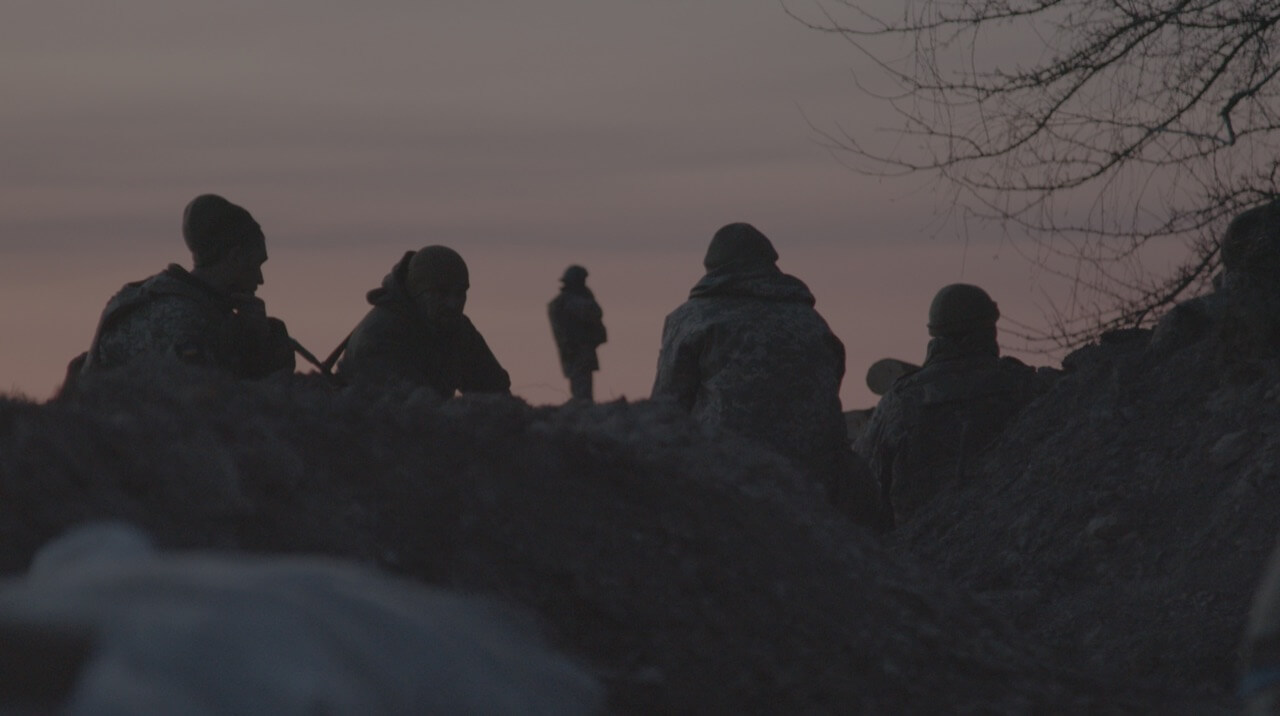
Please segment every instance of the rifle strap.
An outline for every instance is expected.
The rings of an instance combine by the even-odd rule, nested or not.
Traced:
[[[322,372],[327,375],[332,375],[333,368],[338,360],[345,351],[352,334],[349,333],[319,366]]]

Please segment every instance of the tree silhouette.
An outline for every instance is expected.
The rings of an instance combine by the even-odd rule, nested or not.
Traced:
[[[901,123],[889,148],[853,132],[819,130],[832,146],[848,154],[855,169],[879,175],[926,174],[938,177],[966,221],[996,221],[1011,235],[1017,251],[1072,285],[1069,298],[1048,308],[1045,326],[1019,325],[1014,334],[1043,349],[1080,345],[1108,329],[1149,324],[1173,303],[1205,289],[1219,266],[1217,239],[1229,219],[1244,208],[1276,197],[1280,162],[1280,116],[1276,78],[1280,70],[1280,0],[811,0],[782,0],[788,13],[813,29],[844,36],[876,71],[859,77],[859,86],[890,106]],[[1170,268],[1144,261],[1153,247],[1183,246],[1183,261]]]

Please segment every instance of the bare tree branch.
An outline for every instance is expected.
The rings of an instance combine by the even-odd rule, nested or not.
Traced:
[[[1020,255],[1071,286],[1067,302],[1044,300],[1045,327],[1015,326],[1015,334],[1044,349],[1080,345],[1107,329],[1149,324],[1174,303],[1206,288],[1219,265],[1216,239],[1231,217],[1245,208],[1276,197],[1280,147],[1280,60],[1272,48],[1280,46],[1280,0],[900,0],[779,0],[790,16],[812,29],[844,38],[892,88],[873,94],[896,114],[901,142],[883,150],[863,136],[814,128],[827,146],[844,154],[855,169],[875,175],[932,174],[952,189],[968,222],[996,222],[1012,238]],[[1147,266],[1143,259],[1148,248],[1173,242],[1185,246],[1185,261],[1171,268]],[[1013,56],[993,50],[1025,37],[1042,41]],[[866,74],[858,76],[859,88],[872,84]]]

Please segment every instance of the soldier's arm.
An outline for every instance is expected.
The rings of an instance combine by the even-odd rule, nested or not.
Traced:
[[[846,370],[846,350],[842,341],[832,332],[828,329],[827,334],[825,338],[835,358],[837,369],[837,387],[842,383]]]
[[[573,327],[571,332],[578,336],[589,337],[598,332],[602,327],[602,310],[595,300],[582,296],[573,296],[564,303],[565,316]]]
[[[590,322],[591,330],[591,342],[597,345],[607,342],[607,331],[603,323],[603,313],[601,308],[596,301],[590,300],[591,312]]]
[[[854,445],[854,451],[864,460],[880,490],[882,502],[888,507],[890,490],[893,479],[892,470],[895,459],[895,448],[893,434],[901,418],[896,396],[891,392],[883,396],[873,412],[871,419]]]
[[[602,321],[603,314],[602,309],[594,299],[589,299],[584,302],[584,317],[590,322],[594,323]]]
[[[684,335],[669,318],[664,328],[664,335],[659,356],[655,381],[651,394],[652,399],[674,400],[687,411],[691,411],[695,403],[701,380],[700,362],[701,342],[698,338]]]
[[[376,308],[358,324],[349,337],[342,360],[337,364],[337,374],[345,380],[363,383],[379,384],[399,382],[407,382],[424,386],[434,386],[432,377],[426,369],[419,348],[407,338],[403,325],[387,320],[387,314],[379,313]]]
[[[264,301],[254,296],[238,297],[236,312],[237,342],[235,349],[241,365],[239,371],[243,377],[258,378],[280,371],[293,371],[296,367],[296,359],[286,326],[282,320],[267,316]]]
[[[249,377],[262,377],[279,372],[294,372],[296,368],[296,354],[285,324],[280,319],[268,318],[269,329],[265,340],[252,348],[247,364]]]
[[[479,332],[472,326],[468,332],[462,364],[466,367],[459,388],[462,392],[510,393],[510,376],[500,364]]]

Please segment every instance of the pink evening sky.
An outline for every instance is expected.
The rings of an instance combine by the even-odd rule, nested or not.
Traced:
[[[879,180],[853,173],[821,145],[809,123],[863,129],[893,124],[878,102],[859,94],[852,79],[858,59],[842,40],[807,30],[785,15],[776,0],[391,2],[121,0],[113,3],[10,0],[0,30],[3,144],[0,157],[0,388],[43,400],[57,387],[67,360],[87,346],[104,302],[122,284],[188,260],[179,233],[181,209],[196,193],[217,192],[249,209],[264,227],[271,255],[261,296],[304,345],[323,357],[368,310],[363,298],[404,251],[435,243],[453,246],[468,260],[473,277],[467,311],[512,375],[515,392],[536,405],[567,399],[544,309],[569,263],[586,265],[610,332],[596,380],[597,398],[645,398],[652,383],[662,323],[701,274],[701,257],[714,230],[731,221],[751,221],[775,241],[782,269],[805,280],[818,298],[818,308],[847,346],[846,410],[875,403],[862,378],[872,361],[890,355],[918,362],[924,353],[926,308],[936,288],[960,280],[986,286],[1008,316],[1035,323],[1043,307],[1041,277],[995,235],[963,238],[933,186],[919,179]]]

